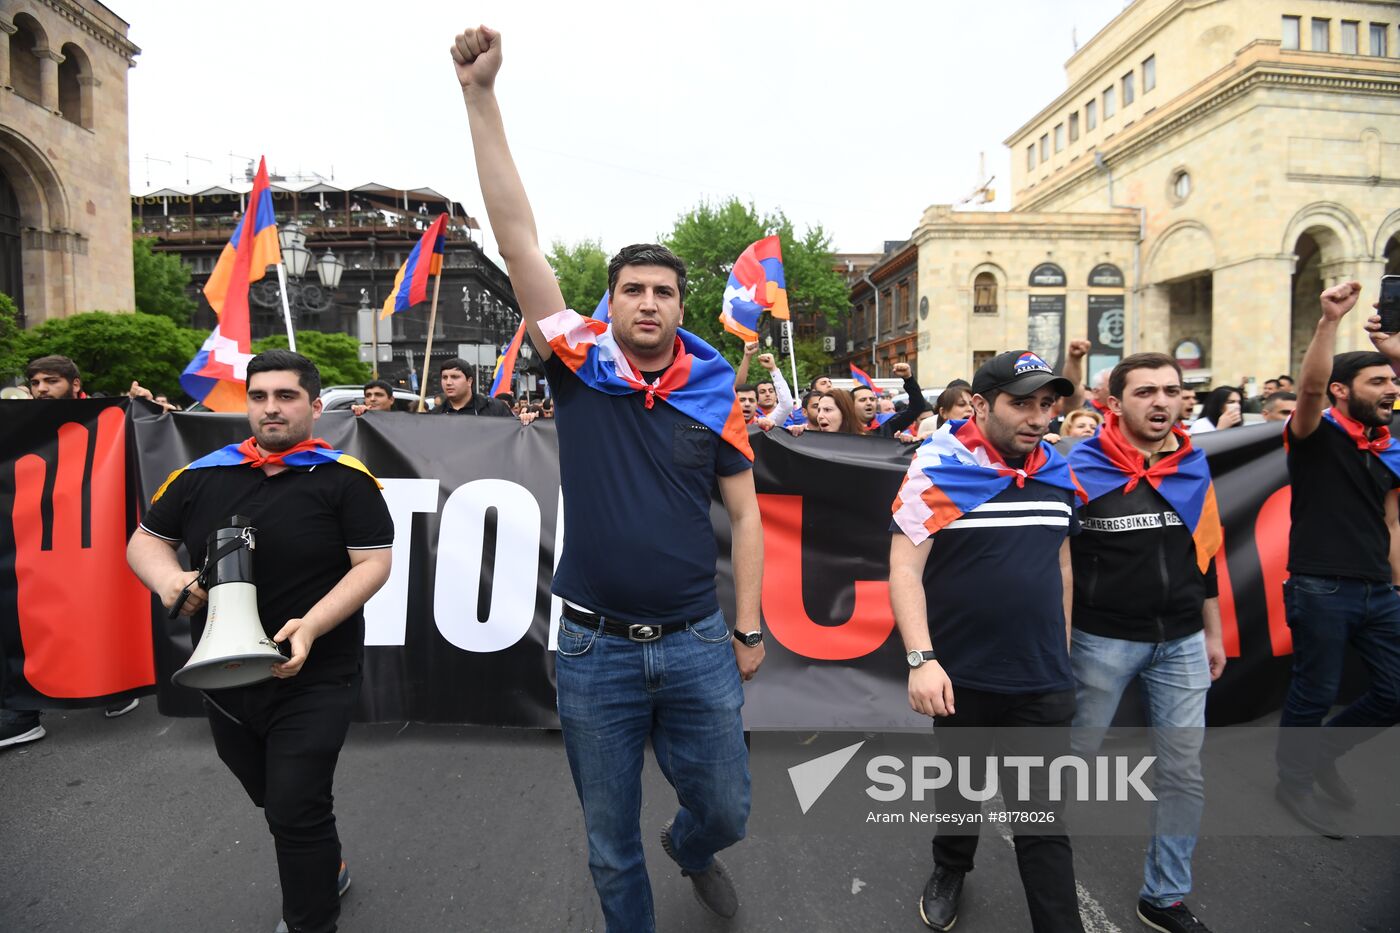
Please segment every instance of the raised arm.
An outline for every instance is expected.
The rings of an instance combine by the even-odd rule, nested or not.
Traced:
[[[1092,346],[1091,340],[1079,339],[1070,342],[1066,355],[1062,376],[1071,382],[1074,388],[1072,394],[1061,401],[1060,411],[1063,416],[1084,406],[1084,361]]]
[[[760,363],[768,372],[772,380],[777,398],[777,404],[773,412],[769,417],[775,425],[781,427],[790,415],[795,404],[793,396],[782,373],[781,367],[777,363],[772,354],[764,354],[758,358]]]
[[[1327,406],[1326,392],[1333,364],[1339,323],[1355,304],[1361,288],[1359,283],[1347,282],[1328,289],[1320,295],[1322,314],[1304,357],[1297,385],[1297,403],[1288,428],[1293,437],[1300,440],[1311,435],[1319,426],[1322,413]]]
[[[748,382],[749,373],[751,360],[760,347],[757,341],[744,343],[742,359],[736,370],[735,387]]]
[[[488,219],[535,349],[546,359],[552,354],[537,325],[541,320],[566,308],[556,277],[540,246],[532,210],[508,145],[493,84],[502,63],[501,34],[482,26],[464,31],[455,38],[451,52],[467,111],[478,175]]]

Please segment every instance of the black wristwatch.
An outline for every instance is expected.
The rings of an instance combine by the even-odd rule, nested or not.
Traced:
[[[934,661],[938,658],[933,650],[926,650],[922,651],[911,651],[906,655],[906,659],[910,668],[917,668],[930,661]]]
[[[763,633],[761,630],[748,633],[742,633],[736,628],[733,632],[733,637],[746,646],[751,648],[759,646],[763,640]]]

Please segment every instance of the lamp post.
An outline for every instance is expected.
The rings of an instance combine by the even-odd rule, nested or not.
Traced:
[[[300,223],[293,221],[280,228],[278,233],[285,274],[280,271],[278,281],[263,280],[251,289],[251,299],[259,306],[270,309],[281,307],[285,316],[290,346],[294,346],[294,326],[304,314],[320,314],[332,307],[334,291],[338,288],[345,266],[345,262],[328,248],[315,262],[318,283],[303,281],[312,264],[313,254],[306,246],[307,238]]]

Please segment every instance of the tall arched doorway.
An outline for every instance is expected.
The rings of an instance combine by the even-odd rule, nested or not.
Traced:
[[[1343,254],[1343,244],[1336,232],[1327,227],[1317,226],[1309,228],[1299,236],[1294,245],[1296,259],[1291,288],[1289,374],[1296,377],[1300,370],[1302,359],[1315,331],[1320,312],[1319,296],[1327,286],[1327,275],[1325,267],[1340,260]],[[1278,374],[1268,374],[1260,378],[1267,378]]]
[[[23,324],[23,290],[20,209],[18,198],[3,170],[0,170],[0,292],[11,297],[19,308]]]

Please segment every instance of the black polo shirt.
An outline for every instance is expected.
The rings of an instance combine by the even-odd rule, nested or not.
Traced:
[[[347,550],[391,548],[394,536],[392,519],[379,489],[367,474],[349,467],[329,463],[311,467],[291,468],[272,476],[249,466],[212,467],[182,472],[142,518],[141,527],[151,534],[186,546],[195,570],[203,566],[208,536],[235,515],[247,516],[255,529],[254,572],[259,614],[265,632],[272,637],[289,619],[302,617],[342,579],[351,566]],[[361,667],[364,637],[363,610],[358,610],[314,642],[299,678],[308,679],[354,673]],[[196,642],[204,630],[203,610],[191,620]]]
[[[923,578],[932,646],[954,686],[1005,694],[1036,694],[1071,690],[1074,686],[1067,647],[1060,551],[1068,536],[1080,533],[1073,492],[1032,480],[1019,488],[1015,483],[933,535]],[[892,522],[891,533],[904,533]]]
[[[560,472],[565,517],[563,550],[553,582],[553,593],[585,609],[618,619],[651,622],[695,620],[719,611],[715,582],[717,547],[709,510],[717,476],[733,475],[751,468],[750,461],[708,428],[658,398],[649,410],[642,392],[614,396],[588,387],[554,355],[544,365],[555,400]],[[648,381],[661,373],[642,373]]]
[[[1288,466],[1292,487],[1288,571],[1295,574],[1345,577],[1384,583],[1392,582],[1389,556],[1390,538],[1384,515],[1384,498],[1400,481],[1372,452],[1360,450],[1344,431],[1323,419],[1312,433],[1302,440],[1293,436],[1288,422]]]

